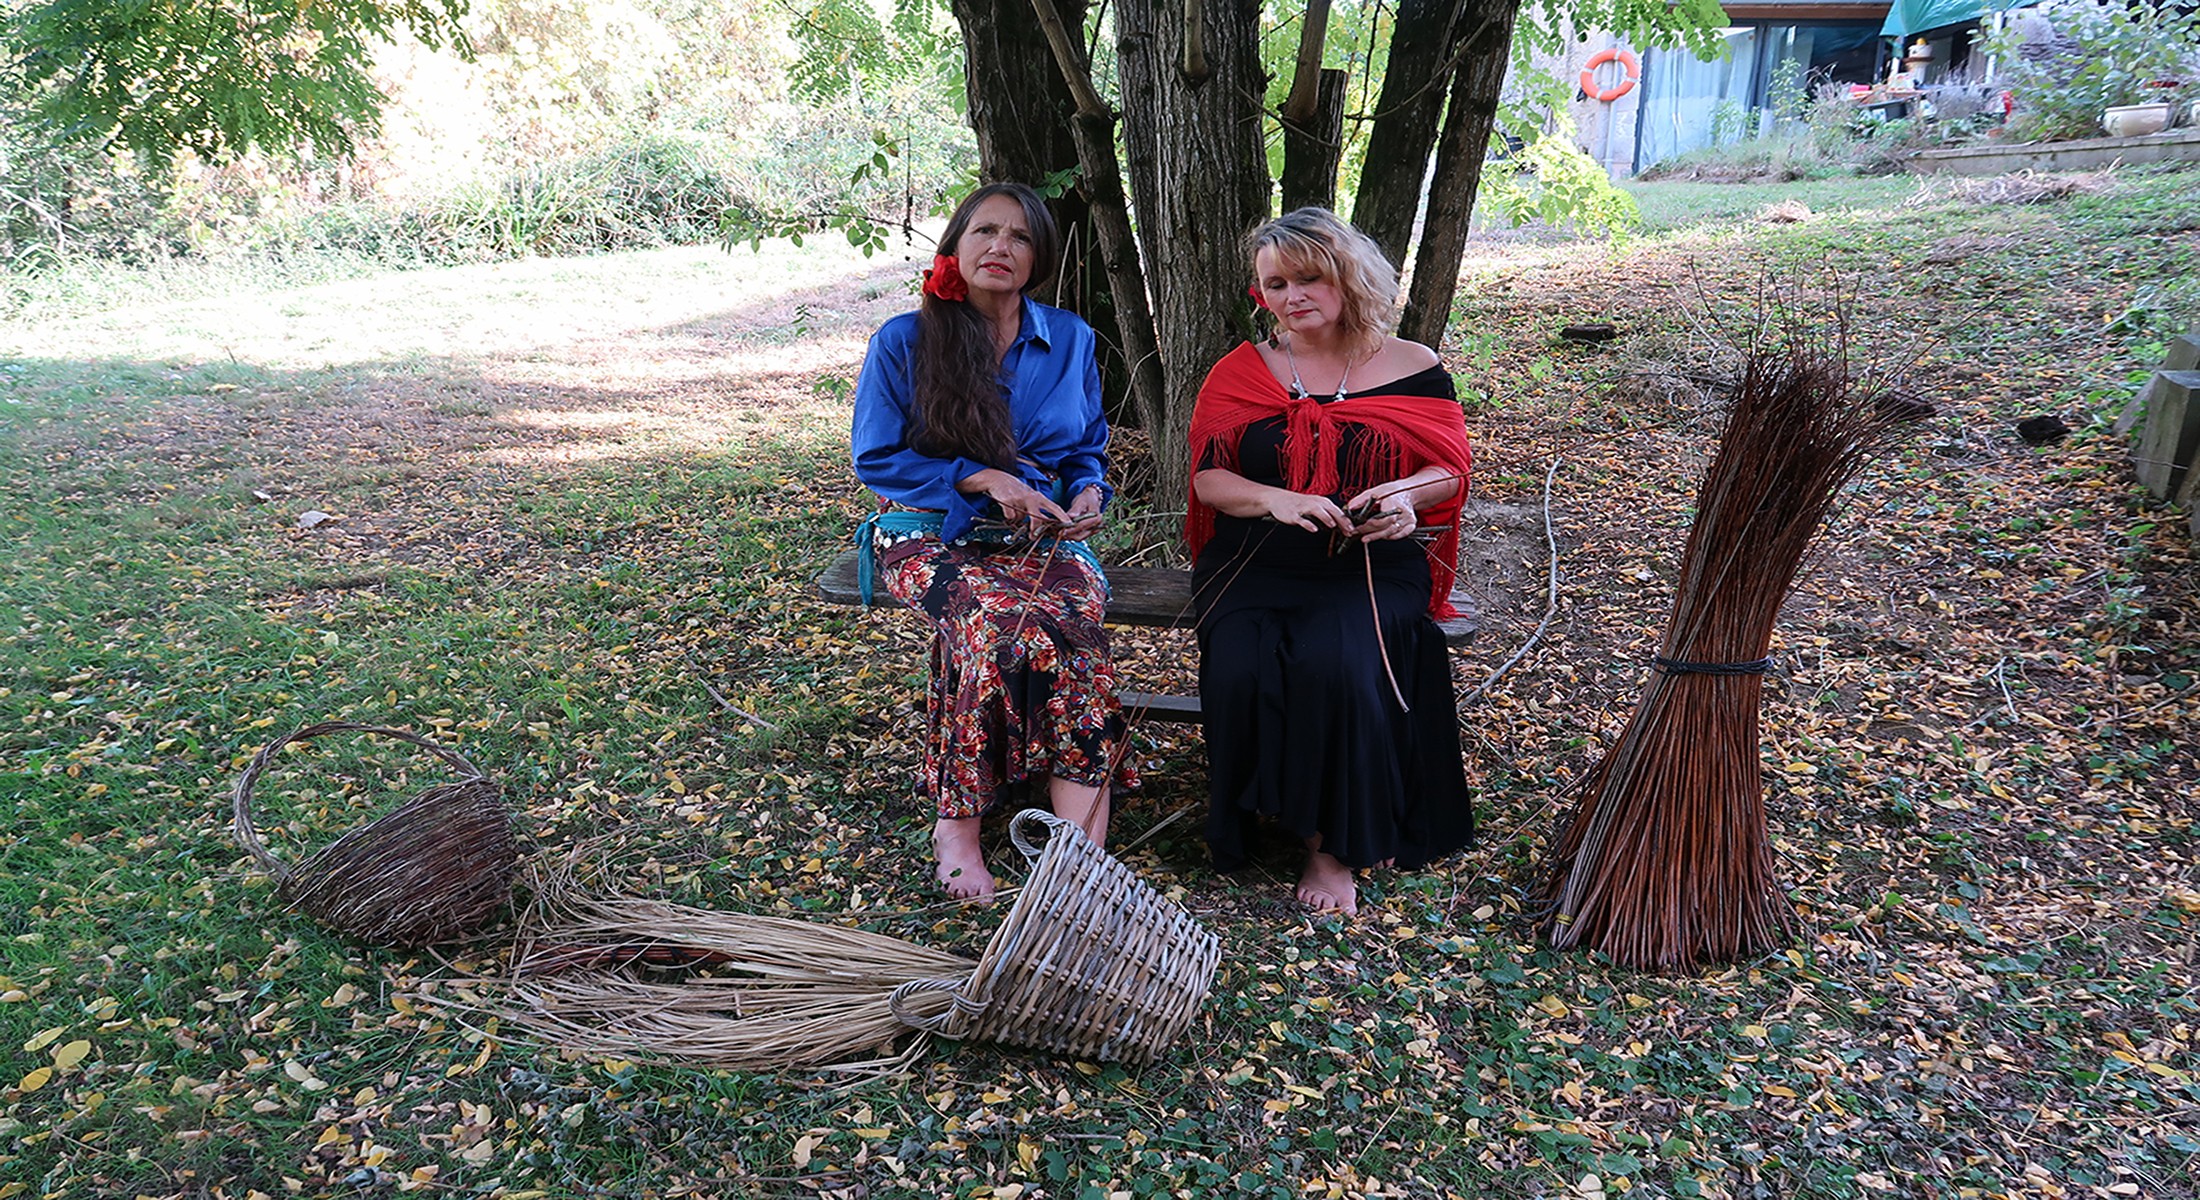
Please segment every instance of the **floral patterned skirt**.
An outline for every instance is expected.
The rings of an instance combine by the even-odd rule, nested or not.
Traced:
[[[1013,785],[1055,777],[1093,787],[1109,781],[1111,763],[1116,790],[1134,788],[1138,781],[1123,745],[1125,727],[1116,694],[1117,683],[1104,628],[1104,584],[1090,566],[1075,556],[1033,547],[1000,548],[948,545],[928,536],[879,541],[880,576],[896,598],[927,616],[933,624],[925,761],[920,787],[942,819],[981,816],[1003,802]]]

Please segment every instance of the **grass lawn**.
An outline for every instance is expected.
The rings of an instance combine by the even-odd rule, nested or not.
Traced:
[[[1729,224],[1758,214],[1774,204],[1793,201],[1818,212],[1890,210],[1920,191],[1920,179],[1906,174],[1876,177],[1845,177],[1743,185],[1683,181],[1629,182],[1623,188],[1635,198],[1642,213],[1644,231],[1653,234],[1669,233],[1692,226]]]
[[[216,1197],[421,1193],[490,1196],[1259,1196],[2194,1197],[2200,1160],[2200,848],[2200,567],[2179,514],[2145,500],[2108,425],[2171,335],[2200,323],[2200,172],[2126,172],[2097,191],[2030,206],[1978,206],[1909,179],[1755,186],[1641,185],[1649,230],[1620,249],[1500,238],[1474,242],[1445,356],[1469,394],[1481,499],[1532,519],[1532,536],[1477,559],[1487,632],[1455,665],[1463,697],[1525,642],[1544,614],[1543,508],[1558,540],[1558,605],[1520,665],[1460,712],[1484,837],[1453,862],[1367,879],[1358,921],[1310,918],[1286,901],[1295,861],[1280,848],[1234,878],[1212,872],[1199,836],[1205,784],[1196,731],[1139,729],[1146,785],[1116,820],[1132,865],[1222,935],[1225,964],[1184,1053],[1140,1071],[973,1045],[930,1047],[907,1073],[839,1090],[818,1080],[588,1058],[518,1041],[447,1002],[505,961],[498,936],[417,956],[359,948],[285,911],[230,833],[229,788],[257,748],[298,724],[338,718],[430,731],[502,781],[538,857],[599,838],[621,887],[712,907],[846,923],[974,955],[1002,914],[937,904],[913,787],[925,655],[914,620],[816,605],[806,589],[866,504],[845,462],[848,387],[870,328],[908,303],[914,265],[827,249],[683,250],[207,289],[47,290],[0,331],[0,788],[16,818],[0,836],[0,1045],[19,1047],[0,1094],[0,1195]],[[1539,947],[1523,905],[1577,779],[1622,724],[1644,680],[1716,415],[1712,381],[1767,299],[1821,315],[1844,296],[1859,359],[1895,365],[1941,415],[1857,487],[1784,617],[1764,712],[1767,804],[1804,937],[1785,952],[1696,978],[1649,978]],[[285,757],[253,797],[273,852],[291,861],[436,776],[414,756],[344,743]],[[1190,645],[1139,634],[1121,648],[1135,682],[1182,679]],[[1622,326],[1611,350],[1554,344],[1557,325],[1594,318]],[[2035,450],[2011,426],[2059,413],[2075,432]],[[1787,198],[1809,206],[1799,221],[1761,217]]]

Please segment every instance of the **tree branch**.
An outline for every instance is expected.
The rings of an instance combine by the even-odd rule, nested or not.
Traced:
[[[1285,121],[1303,125],[1314,115],[1319,96],[1319,75],[1330,9],[1330,0],[1310,0],[1303,18],[1292,87],[1280,114]]]
[[[1206,56],[1204,17],[1201,0],[1184,0],[1184,35],[1180,71],[1189,84],[1196,85],[1205,81],[1212,74]]]
[[[1111,111],[1100,97],[1088,71],[1084,67],[1057,10],[1050,0],[1032,0],[1034,9],[1060,70],[1081,114],[1113,119]]]
[[[1089,201],[1094,235],[1102,254],[1129,373],[1129,394],[1144,427],[1157,438],[1165,427],[1166,398],[1155,322],[1123,187],[1123,173],[1114,148],[1114,114],[1103,101],[1052,0],[1030,0],[1078,109],[1071,130],[1078,154],[1083,189]]]

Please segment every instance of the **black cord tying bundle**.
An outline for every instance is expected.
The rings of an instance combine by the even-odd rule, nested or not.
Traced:
[[[1654,668],[1671,675],[1694,674],[1728,676],[1766,673],[1773,659],[1769,655],[1758,659],[1734,663],[1704,663],[1683,661],[1654,656],[1653,661]]]

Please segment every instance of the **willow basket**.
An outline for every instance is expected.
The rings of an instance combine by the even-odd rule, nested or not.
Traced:
[[[346,934],[374,944],[409,947],[451,940],[478,930],[509,898],[517,854],[500,788],[463,757],[422,736],[405,731],[345,722],[328,722],[302,727],[261,749],[238,780],[233,797],[233,828],[239,842],[274,879],[285,903]],[[459,781],[430,787],[375,820],[348,832],[293,867],[276,858],[261,841],[250,812],[251,790],[279,753],[290,743],[337,733],[361,733],[405,741],[428,751],[461,774]]]
[[[1013,908],[965,981],[931,979],[902,984],[893,995],[893,1011],[907,1025],[953,1038],[973,1038],[1134,1065],[1153,1060],[1179,1038],[1209,991],[1220,956],[1219,938],[1088,839],[1074,823],[1033,808],[1019,813],[1011,825],[1011,841],[1035,864]],[[936,992],[948,992],[949,1007],[926,1015],[918,1009],[938,1007]]]

